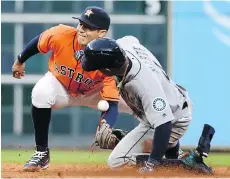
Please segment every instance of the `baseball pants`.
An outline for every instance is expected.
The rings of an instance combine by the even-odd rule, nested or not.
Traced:
[[[100,86],[87,95],[80,95],[75,97],[71,96],[63,86],[51,72],[47,72],[44,77],[39,80],[34,87],[32,91],[32,103],[35,107],[40,108],[47,108],[58,109],[63,108],[69,106],[88,106],[88,107],[96,109],[97,107],[98,102],[102,99],[100,95],[100,92],[102,88],[102,86]],[[118,105],[119,109],[119,112],[132,114],[131,110],[126,104],[122,98],[121,97]]]
[[[140,123],[140,124],[125,136],[118,144],[114,149],[110,155],[107,162],[108,162],[108,166],[113,169],[119,168],[125,165],[135,165],[136,163],[136,157],[139,155],[144,155],[147,153],[143,153],[144,143],[147,140],[153,140],[154,133],[154,129],[144,124]],[[192,118],[192,105],[190,101],[188,99],[187,103],[188,105],[189,106],[184,109],[178,109],[178,110],[174,112],[175,119],[172,122],[173,126],[169,143],[168,147],[171,148],[175,146],[180,138],[182,137],[188,128],[189,125]]]

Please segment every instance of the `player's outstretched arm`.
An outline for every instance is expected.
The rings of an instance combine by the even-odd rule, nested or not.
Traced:
[[[102,112],[101,115],[100,119],[101,119],[97,128],[95,140],[96,145],[103,149],[112,149],[116,146],[119,141],[119,139],[116,135],[116,133],[113,133],[112,128],[116,122],[118,114],[118,102],[116,101],[111,101],[101,100],[98,104],[98,109]]]
[[[106,77],[103,82],[103,88],[100,93],[101,97],[105,100],[101,100],[98,104],[98,109],[102,112],[101,115],[101,120],[98,126],[96,133],[95,143],[101,148],[104,149],[113,149],[125,134],[126,133],[121,130],[117,130],[115,133],[112,129],[112,128],[116,122],[118,115],[118,111],[119,93],[117,89],[115,79],[112,77]]]
[[[172,129],[172,122],[171,122],[174,118],[172,112],[168,103],[167,98],[162,89],[161,84],[157,76],[153,75],[152,74],[151,79],[148,83],[144,83],[140,81],[136,81],[138,82],[137,86],[139,87],[138,89],[139,99],[141,99],[142,106],[146,116],[149,123],[155,130],[155,132],[152,139],[152,150],[148,159],[145,163],[145,166],[139,170],[142,173],[144,173],[152,171],[155,167],[160,165],[163,157],[168,147],[169,142]],[[154,93],[151,91],[148,89],[154,89]]]
[[[161,126],[156,127],[154,137],[153,136],[154,145],[152,145],[152,151],[149,156],[148,161],[145,162],[145,166],[144,167],[140,169],[140,173],[142,173],[151,172],[155,166],[157,166],[161,164],[161,161],[165,152],[167,149],[169,141],[172,128],[172,124],[170,120],[169,122],[159,125]]]
[[[40,52],[37,47],[37,45],[39,40],[39,36],[41,35],[39,35],[37,36],[29,42],[23,50],[18,56],[18,58],[13,65],[12,68],[13,77],[20,79],[21,79],[21,77],[25,76],[25,66],[24,62],[32,56]]]
[[[34,55],[38,53],[39,53],[38,47],[37,47],[40,35],[37,35],[36,37],[29,42],[23,50],[18,56],[18,61],[21,63],[23,63],[28,59]]]
[[[28,43],[21,53],[18,55],[18,59],[15,62],[12,68],[13,76],[16,78],[20,78],[25,75],[25,66],[24,64],[26,60],[27,60],[34,55],[38,53],[46,53],[50,50],[56,50],[57,42],[56,37],[67,29],[63,26],[59,25],[60,26],[55,26],[43,32],[42,34],[38,35]]]

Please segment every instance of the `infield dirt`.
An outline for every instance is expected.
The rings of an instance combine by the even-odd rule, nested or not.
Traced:
[[[67,178],[90,177],[117,177],[128,178],[143,177],[138,172],[138,168],[125,167],[117,171],[113,171],[105,165],[87,165],[65,164],[67,165],[59,164],[50,164],[50,167],[46,170],[42,170],[38,172],[24,172],[22,169],[23,165],[19,164],[7,163],[2,163],[2,176],[0,177],[7,178]],[[195,178],[193,177],[212,178],[230,178],[230,167],[213,167],[214,175],[205,175],[185,170],[181,168],[177,168],[164,168],[158,169],[152,173],[144,176],[145,177],[171,177],[169,178],[176,177],[188,177]]]

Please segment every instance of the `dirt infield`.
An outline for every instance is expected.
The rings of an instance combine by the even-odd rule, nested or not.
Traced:
[[[137,177],[143,177],[139,174],[137,169],[129,167],[124,168],[118,171],[113,171],[109,169],[106,165],[78,165],[74,164],[70,165],[70,164],[66,165],[60,164],[51,164],[47,170],[38,172],[23,172],[22,169],[23,166],[20,164],[10,164],[2,163],[2,177],[7,178],[66,178],[89,177],[123,177],[121,178],[130,177],[134,178]],[[160,169],[144,177],[191,177],[198,177],[211,178],[209,177],[218,178],[225,178],[230,177],[230,167],[214,167],[214,172],[215,174],[211,176],[209,175],[204,175],[183,170],[179,168],[168,169]]]

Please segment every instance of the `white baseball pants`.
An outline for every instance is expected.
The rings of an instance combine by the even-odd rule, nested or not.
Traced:
[[[51,108],[56,109],[63,108],[69,106],[88,106],[88,107],[96,109],[97,107],[98,102],[102,99],[100,95],[100,91],[102,88],[102,86],[98,87],[98,89],[94,90],[89,94],[85,95],[80,95],[76,97],[71,96],[63,86],[51,72],[47,72],[44,77],[39,80],[34,87],[32,91],[32,103],[35,107],[40,108]],[[132,114],[131,110],[126,104],[122,98],[120,98],[119,107],[119,112]]]

